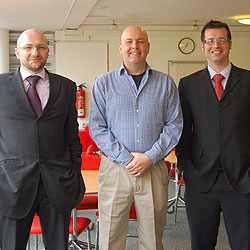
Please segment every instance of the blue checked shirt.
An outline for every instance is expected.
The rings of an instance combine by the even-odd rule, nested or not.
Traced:
[[[130,152],[134,152],[145,153],[152,161],[153,165],[160,160],[167,156],[169,153],[177,144],[181,134],[183,125],[183,121],[179,97],[177,89],[173,80],[169,75],[153,70],[147,65],[146,70],[138,90],[133,79],[127,72],[123,64],[121,68],[108,73],[103,74],[96,79],[92,92],[92,96],[90,116],[90,135],[97,145],[111,161],[116,161],[124,168],[133,157]]]

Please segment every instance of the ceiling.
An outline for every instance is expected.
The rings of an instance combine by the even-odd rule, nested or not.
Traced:
[[[211,0],[207,1],[201,0],[138,0],[134,1],[124,0],[9,0],[1,2],[0,15],[0,28],[12,30],[22,30],[33,27],[45,31],[53,31],[58,30],[83,28],[88,25],[109,25],[113,28],[112,24],[118,25],[129,25],[133,24],[144,25],[165,25],[170,26],[181,25],[181,26],[197,24],[202,25],[211,19],[224,21],[230,25],[243,25],[236,22],[237,17],[242,16],[250,17],[250,0],[244,0],[237,1],[233,0]]]

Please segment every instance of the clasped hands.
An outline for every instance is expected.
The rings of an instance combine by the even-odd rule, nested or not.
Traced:
[[[147,171],[152,165],[152,161],[151,160],[146,154],[134,152],[131,152],[131,153],[133,156],[133,158],[127,165],[124,169],[132,175],[138,177],[144,175]]]

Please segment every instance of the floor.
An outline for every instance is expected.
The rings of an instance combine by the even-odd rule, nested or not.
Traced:
[[[174,222],[174,213],[167,213],[167,222],[164,233],[163,237],[164,249],[175,250],[190,250],[190,238],[185,209],[185,207],[178,209],[177,219],[177,223]],[[221,219],[220,229],[217,243],[216,250],[230,250],[224,226],[223,219]],[[82,211],[78,212],[78,215],[90,218],[95,224],[97,218],[95,214],[97,210],[90,210],[88,211]],[[138,245],[137,238],[127,238],[127,243],[126,250],[138,250]],[[137,229],[137,225],[136,221],[134,221],[129,223],[129,233],[136,233]],[[173,183],[170,183],[169,190],[169,197],[171,197],[174,193],[175,188]],[[95,236],[96,230],[95,225],[91,233],[91,239],[93,244],[95,244]],[[80,240],[86,241],[86,234],[84,231],[79,237]],[[35,250],[34,245],[34,236],[31,236],[31,250]],[[42,242],[41,237],[39,237],[39,250],[44,249]],[[59,250],[58,248],[54,250]]]

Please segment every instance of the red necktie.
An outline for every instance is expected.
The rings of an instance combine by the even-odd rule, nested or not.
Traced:
[[[40,99],[37,93],[36,88],[36,84],[40,78],[41,77],[36,75],[34,76],[30,76],[26,79],[30,84],[30,85],[27,91],[27,94],[35,112],[37,115],[38,117],[41,114],[42,110],[41,100]]]
[[[221,82],[224,78],[225,77],[221,74],[216,74],[213,78],[213,79],[215,82],[215,92],[219,101],[220,101],[221,98],[224,90],[222,86]]]

